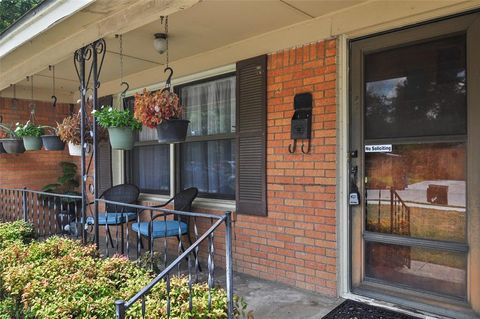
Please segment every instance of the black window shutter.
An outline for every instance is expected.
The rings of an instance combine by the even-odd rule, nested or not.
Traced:
[[[99,195],[112,186],[112,157],[110,143],[107,141],[102,141],[98,144],[97,153],[98,158],[97,169],[98,174],[97,178],[99,190]],[[102,105],[107,106],[113,106],[113,98],[110,94],[109,96],[100,97],[98,100],[98,104],[101,108]]]
[[[236,193],[237,213],[265,216],[267,215],[266,180],[266,132],[267,86],[267,55],[262,55],[257,57],[241,61],[237,63],[237,112],[236,120],[237,140],[237,182]]]

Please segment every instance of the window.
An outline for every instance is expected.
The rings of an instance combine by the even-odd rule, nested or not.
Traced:
[[[170,194],[170,177],[173,173],[176,177],[175,184],[177,190],[193,187],[199,188],[199,196],[212,198],[229,199],[235,199],[235,176],[236,172],[235,153],[235,147],[236,79],[234,74],[228,74],[222,76],[182,85],[175,88],[180,97],[185,112],[184,117],[190,121],[187,141],[176,146],[176,167],[170,167],[170,145],[157,144],[156,130],[145,127],[138,134],[135,147],[126,157],[126,171],[127,181],[138,185],[143,193],[156,194]],[[134,98],[130,96],[125,105],[133,110]]]
[[[125,152],[125,170],[126,182],[134,184],[138,186],[142,193],[157,194],[161,194],[170,195],[170,150],[169,145],[158,144],[155,130],[147,127],[143,127],[142,131],[137,134],[134,150]],[[133,111],[134,103],[134,97],[130,97],[125,100],[125,107]]]
[[[176,192],[189,187],[198,187],[200,197],[235,200],[237,213],[267,216],[266,193],[266,70],[267,56],[263,55],[238,62],[235,72],[174,86],[184,108],[184,118],[190,121],[186,142],[171,146],[158,144],[156,131],[145,127],[138,135],[134,151],[126,152],[125,163],[125,171],[126,181],[137,184],[143,193],[158,194],[167,194]],[[133,109],[135,98],[131,97],[126,100],[126,107]],[[169,162],[173,154],[175,166],[170,167]],[[170,181],[174,182],[174,188],[170,189]]]
[[[183,189],[194,186],[198,188],[201,196],[214,198],[235,199],[236,168],[235,151],[235,125],[236,103],[236,80],[235,75],[229,75],[205,80],[180,86],[176,88],[185,111],[185,118],[190,121],[187,141],[177,146],[179,154],[178,168],[179,172],[179,187]]]

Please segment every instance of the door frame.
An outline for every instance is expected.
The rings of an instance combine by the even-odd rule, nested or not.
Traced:
[[[472,285],[471,282],[480,282],[480,231],[474,231],[480,229],[480,198],[473,196],[468,196],[469,190],[480,189],[480,174],[467,174],[467,235],[469,248],[467,272],[467,298],[469,305],[463,302],[454,302],[449,299],[430,295],[423,293],[413,293],[405,289],[397,288],[385,290],[381,285],[372,284],[366,288],[354,288],[354,283],[360,283],[364,276],[364,230],[363,205],[356,207],[347,207],[348,217],[349,252],[348,257],[348,283],[340,283],[343,292],[347,291],[364,296],[398,304],[408,308],[460,318],[477,318],[480,311],[480,285]],[[364,138],[362,109],[364,100],[363,91],[363,77],[364,71],[363,58],[364,54],[446,36],[466,32],[467,38],[467,87],[480,87],[480,58],[475,60],[470,57],[480,57],[480,42],[474,39],[475,35],[480,36],[480,14],[469,14],[463,16],[430,23],[363,39],[350,41],[348,53],[349,62],[344,61],[350,68],[350,74],[342,70],[349,80],[341,82],[350,87],[347,120],[347,137],[350,148],[354,145],[363,145]],[[476,163],[475,159],[480,159],[480,147],[476,147],[475,142],[480,140],[480,126],[475,124],[475,119],[480,117],[480,107],[476,109],[470,105],[480,105],[480,90],[471,90],[467,89],[467,172],[480,171],[480,165]],[[357,158],[351,158],[348,164],[339,163],[339,172],[348,172],[349,164],[364,168],[364,151],[359,149]],[[345,191],[349,189],[348,173],[342,177],[344,187],[339,186],[339,195],[346,201]],[[364,195],[364,171],[360,168],[357,182],[360,188],[360,193]],[[339,123],[340,128],[345,127],[345,123]]]

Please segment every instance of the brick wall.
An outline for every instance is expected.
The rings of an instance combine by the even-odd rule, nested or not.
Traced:
[[[71,157],[68,153],[68,146],[63,152],[55,151],[47,151],[43,150],[26,152],[22,154],[0,154],[0,187],[5,188],[21,188],[25,187],[36,190],[40,190],[44,185],[55,182],[62,173],[59,163],[62,161],[70,161],[79,164],[78,157]],[[3,124],[14,125],[18,122],[25,123],[30,117],[30,100],[18,100],[16,107],[13,107],[11,99],[4,98],[0,98],[0,114],[3,118]],[[59,103],[54,110],[49,102],[36,101],[36,112],[35,120],[37,124],[56,126],[56,122],[61,122],[65,116],[69,115],[70,105]]]
[[[336,204],[335,200],[336,176],[336,40],[330,40],[274,53],[268,56],[267,167],[268,217],[241,215],[234,215],[234,237],[233,246],[234,270],[240,272],[332,296],[336,296]],[[301,141],[295,154],[290,154],[287,147],[291,144],[290,135],[290,121],[293,114],[293,104],[294,94],[304,92],[312,92],[314,105],[313,110],[311,151],[308,155],[301,152]],[[224,226],[215,232],[215,253],[217,266],[223,269],[225,260]],[[201,234],[212,224],[201,219],[196,219]],[[200,250],[201,261],[205,263],[207,248],[205,242]],[[170,248],[175,251],[177,243],[175,239],[170,239]],[[163,240],[158,240],[157,247],[158,251],[163,251]],[[221,212],[198,208],[203,212],[217,213]]]
[[[267,165],[268,217],[259,217],[240,215],[236,216],[234,249],[235,267],[237,271],[330,295],[336,295],[336,213],[335,209],[336,139],[336,40],[329,40],[271,54],[268,58],[268,120]],[[314,100],[311,153],[305,155],[298,149],[294,155],[287,152],[290,142],[290,120],[293,113],[293,100],[295,93],[312,92]]]

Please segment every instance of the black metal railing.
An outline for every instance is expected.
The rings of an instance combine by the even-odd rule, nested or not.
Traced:
[[[57,194],[30,190],[26,189],[14,189],[0,188],[0,221],[5,222],[23,220],[33,225],[34,230],[37,237],[47,237],[55,235],[66,234],[76,237],[81,237],[83,233],[80,231],[83,227],[81,221],[81,216],[82,210],[81,203],[82,197],[78,195]]]
[[[208,253],[207,262],[208,306],[210,310],[212,306],[212,291],[215,281],[215,243],[214,239],[215,233],[221,225],[225,225],[225,270],[227,305],[228,318],[233,318],[233,277],[232,254],[232,227],[231,212],[227,212],[223,215],[178,211],[161,208],[155,208],[147,206],[120,203],[97,198],[99,206],[108,204],[123,207],[122,211],[127,212],[137,211],[136,223],[142,222],[141,217],[142,212],[150,212],[150,216],[146,216],[150,238],[147,238],[149,243],[148,248],[152,263],[155,249],[153,224],[154,216],[166,228],[162,231],[167,235],[167,221],[186,220],[188,225],[187,232],[193,231],[194,239],[186,248],[182,239],[186,235],[185,230],[178,226],[178,230],[169,231],[169,236],[161,236],[162,243],[164,269],[147,285],[143,288],[128,301],[120,300],[116,301],[116,318],[121,319],[127,318],[128,311],[136,302],[141,302],[142,318],[146,316],[146,297],[150,290],[162,281],[166,282],[166,306],[165,313],[170,317],[170,278],[175,272],[179,276],[187,276],[189,293],[189,308],[191,312],[193,305],[192,285],[200,280],[199,272],[200,266],[199,257],[201,244],[206,242]],[[137,237],[137,257],[140,257],[142,235],[138,226]],[[125,233],[127,239],[120,244],[126,245],[125,250],[128,256],[130,252],[128,226]],[[168,242],[169,237],[177,238],[178,242],[174,254]],[[107,248],[110,241],[108,223],[105,226],[105,244]],[[207,229],[199,235],[199,222],[200,218]],[[108,212],[105,217],[108,221]],[[175,259],[169,259],[169,255]]]
[[[411,230],[410,221],[410,209],[396,191],[393,188],[389,190],[391,194],[390,201],[390,232],[394,234],[405,235],[410,235],[410,228]]]

